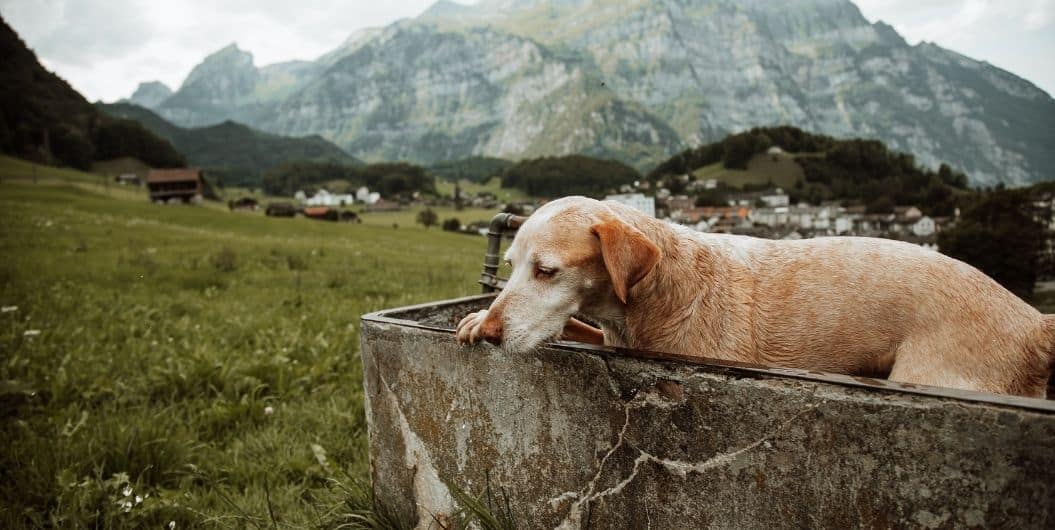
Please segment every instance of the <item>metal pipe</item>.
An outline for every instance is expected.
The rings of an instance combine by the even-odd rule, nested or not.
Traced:
[[[502,238],[509,232],[515,232],[527,218],[507,213],[499,213],[494,217],[489,225],[487,247],[480,281],[484,293],[492,293],[499,289],[503,281],[497,275],[501,260],[500,250]]]

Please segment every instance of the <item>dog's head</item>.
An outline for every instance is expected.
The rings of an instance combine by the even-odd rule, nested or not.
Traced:
[[[622,306],[630,302],[630,289],[648,275],[660,260],[660,249],[640,231],[620,217],[626,215],[599,201],[582,197],[567,197],[547,204],[535,212],[519,230],[504,258],[512,270],[507,285],[491,306],[479,332],[483,338],[512,352],[524,352],[559,335],[569,318],[579,312],[600,317],[622,312]]]

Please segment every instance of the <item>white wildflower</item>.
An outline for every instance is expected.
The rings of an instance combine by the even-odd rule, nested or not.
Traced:
[[[167,526],[168,529],[170,530],[174,530],[176,527],[176,523],[174,520],[170,520]]]
[[[36,329],[29,329],[24,331],[23,335],[26,337],[32,337],[39,336],[41,332],[40,330]]]
[[[263,411],[265,415],[271,415],[275,412],[272,406],[269,405],[264,407]]]
[[[126,485],[124,489],[122,491],[122,495],[126,497],[131,496],[133,492],[133,490],[131,486],[130,485]]]
[[[0,308],[0,313],[5,313],[14,312],[18,310],[18,306],[2,306],[2,308]]]

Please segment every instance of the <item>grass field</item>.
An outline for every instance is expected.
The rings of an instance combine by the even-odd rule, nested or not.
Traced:
[[[0,527],[166,527],[174,520],[176,527],[334,527],[346,522],[364,502],[351,485],[367,476],[367,461],[358,340],[358,316],[376,309],[473,294],[485,240],[414,225],[414,211],[366,215],[363,225],[286,219],[191,206],[155,206],[138,196],[117,196],[83,174],[51,175],[34,183],[7,170],[0,182],[0,399],[5,449],[0,454]],[[494,212],[478,211],[473,214],[487,220]]]
[[[761,185],[771,183],[786,190],[792,188],[796,182],[803,178],[803,170],[794,160],[794,155],[783,154],[775,156],[764,154],[757,154],[749,162],[746,170],[728,169],[723,166],[722,161],[694,170],[693,175],[699,180],[713,179],[723,182],[730,187],[741,188],[746,184]]]
[[[463,193],[474,194],[482,192],[489,192],[493,193],[499,202],[527,200],[531,197],[521,190],[514,188],[501,188],[501,179],[498,177],[494,177],[485,183],[479,183],[473,182],[467,179],[460,179],[460,183]],[[437,179],[436,190],[442,196],[453,196],[455,188],[455,183],[451,181],[443,179]]]

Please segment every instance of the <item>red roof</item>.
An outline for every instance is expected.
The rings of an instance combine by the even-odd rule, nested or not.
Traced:
[[[179,169],[151,169],[147,177],[147,183],[154,183],[181,182],[188,181],[197,181],[201,179],[201,169],[187,169],[181,168]]]

